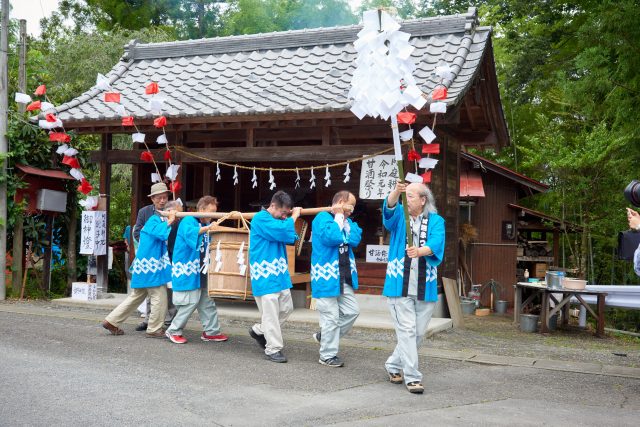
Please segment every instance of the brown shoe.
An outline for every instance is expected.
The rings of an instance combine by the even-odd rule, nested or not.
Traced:
[[[124,331],[121,329],[113,325],[109,322],[105,320],[102,323],[102,327],[106,329],[113,335],[124,335]]]
[[[421,383],[416,381],[417,382],[411,382],[406,384],[406,387],[410,393],[418,394],[422,394],[424,392],[424,388],[422,384]]]
[[[165,330],[161,328],[161,329],[158,330],[154,332],[149,333],[149,332],[146,333],[146,337],[151,338],[158,338],[162,339],[165,338]]]
[[[402,373],[395,373],[387,372],[389,379],[389,381],[393,384],[402,384],[403,382],[403,377]]]

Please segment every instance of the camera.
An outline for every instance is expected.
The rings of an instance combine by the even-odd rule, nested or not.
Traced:
[[[624,190],[624,195],[627,200],[635,207],[640,207],[640,181],[632,180],[627,186]]]

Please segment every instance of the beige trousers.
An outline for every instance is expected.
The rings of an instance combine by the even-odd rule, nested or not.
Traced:
[[[282,350],[284,345],[281,329],[281,327],[293,311],[293,306],[290,289],[275,293],[267,294],[259,297],[255,297],[256,302],[261,315],[261,323],[253,325],[253,330],[256,334],[265,336],[267,343],[265,350],[265,354],[270,355],[278,352]]]
[[[152,333],[162,329],[167,309],[168,304],[166,286],[164,285],[158,287],[144,288],[133,288],[131,292],[124,301],[113,310],[106,318],[108,322],[117,327],[118,327],[131,315],[144,300],[149,295],[150,301],[151,311],[148,322],[147,333]]]

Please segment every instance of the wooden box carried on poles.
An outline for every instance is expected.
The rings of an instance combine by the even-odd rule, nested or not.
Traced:
[[[214,298],[253,299],[249,267],[249,231],[248,227],[237,228],[219,226],[210,232],[210,261],[208,273],[208,295]],[[294,274],[295,254],[295,246],[287,246],[288,269],[290,274]],[[244,273],[240,272],[241,267],[238,263],[238,257],[241,246],[246,266]],[[221,268],[215,272],[217,266],[216,255],[218,251],[218,241],[219,245]]]

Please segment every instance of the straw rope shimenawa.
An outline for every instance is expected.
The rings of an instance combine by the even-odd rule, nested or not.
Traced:
[[[245,166],[237,164],[228,163],[212,159],[196,154],[192,153],[185,149],[187,147],[181,146],[174,146],[173,148],[183,154],[208,162],[225,166],[248,170],[280,172],[291,172],[312,170],[316,170],[327,167],[332,167],[345,166],[352,163],[368,159],[394,150],[393,146],[389,148],[371,154],[340,162],[330,164],[306,167],[288,168],[270,168],[249,166]],[[413,139],[402,144],[402,146],[407,146],[413,144]]]

